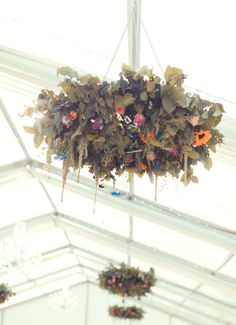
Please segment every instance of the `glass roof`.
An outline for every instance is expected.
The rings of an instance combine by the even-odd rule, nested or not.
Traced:
[[[195,172],[199,179],[199,184],[190,184],[187,188],[174,179],[159,177],[157,181],[157,197],[154,201],[155,189],[147,177],[134,177],[134,193],[130,199],[130,185],[127,175],[120,177],[114,185],[106,181],[103,188],[98,189],[96,206],[94,205],[95,191],[94,180],[85,168],[82,172],[80,184],[76,182],[76,175],[70,173],[66,185],[63,202],[61,202],[61,162],[55,161],[49,169],[45,166],[44,153],[34,149],[32,136],[23,130],[24,122],[20,116],[25,106],[30,105],[42,87],[56,89],[59,81],[56,75],[57,66],[68,65],[75,68],[81,73],[92,73],[108,79],[117,79],[122,62],[130,63],[128,58],[134,44],[130,43],[128,36],[132,29],[128,8],[139,0],[118,1],[104,0],[96,1],[68,0],[65,7],[56,2],[23,0],[19,2],[10,0],[0,5],[0,28],[5,32],[0,34],[0,200],[1,204],[0,233],[0,252],[6,240],[13,236],[14,226],[18,221],[24,221],[26,226],[26,244],[38,250],[42,254],[36,264],[17,265],[8,273],[0,269],[0,282],[8,283],[16,293],[6,304],[0,305],[1,325],[13,325],[22,309],[31,304],[32,310],[25,319],[24,325],[30,324],[30,317],[37,308],[45,308],[45,313],[53,315],[46,301],[49,294],[65,287],[69,287],[80,296],[80,322],[89,325],[95,324],[99,316],[103,324],[113,324],[107,314],[108,305],[121,302],[118,298],[107,294],[98,287],[98,274],[112,260],[115,264],[125,262],[144,270],[155,269],[158,280],[150,296],[134,303],[147,311],[142,324],[184,325],[188,324],[211,325],[236,324],[236,214],[233,185],[236,181],[236,101],[234,88],[235,52],[232,42],[236,25],[234,17],[234,1],[228,1],[226,6],[222,1],[208,2],[201,0],[195,5],[186,0],[178,2],[172,0],[157,2],[153,0],[143,1],[141,5],[140,40],[140,66],[145,64],[153,68],[161,76],[167,64],[182,68],[187,75],[186,91],[199,93],[202,97],[223,103],[226,111],[219,129],[225,136],[224,142],[213,156],[213,167],[209,172],[197,165]],[[72,311],[67,318],[74,325],[75,315]],[[111,191],[121,191],[120,196],[112,196]],[[7,259],[0,253],[1,266]],[[62,324],[64,320],[55,318],[58,325]],[[6,315],[3,322],[3,310]]]

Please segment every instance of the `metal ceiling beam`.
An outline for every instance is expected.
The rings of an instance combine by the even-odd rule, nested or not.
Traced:
[[[128,48],[129,62],[129,66],[134,69],[138,69],[140,65],[140,38],[141,16],[141,0],[128,0],[127,3],[127,18],[129,22],[128,29]]]
[[[159,250],[134,241],[132,243],[128,242],[126,238],[88,223],[79,220],[62,214],[59,214],[56,218],[57,225],[66,231],[72,232],[87,239],[94,241],[123,253],[128,254],[130,253],[133,257],[136,257],[144,261],[164,268],[179,273],[195,280],[226,292],[235,292],[236,288],[236,280],[228,276],[218,274],[214,271],[195,264],[183,259]]]
[[[54,211],[41,215],[39,215],[29,219],[23,220],[21,221],[25,221],[27,226],[26,227],[27,234],[29,232],[36,232],[41,231],[45,229],[55,228],[54,222],[53,221]],[[8,236],[12,234],[15,226],[15,223],[0,228],[0,237],[2,240],[4,236]]]
[[[227,229],[206,221],[200,219],[163,206],[161,205],[134,195],[132,200],[130,200],[129,194],[124,192],[119,196],[109,196],[109,199],[105,198],[103,190],[98,189],[97,196],[97,201],[105,205],[142,219],[174,230],[187,235],[228,250],[231,252],[236,253],[236,233]],[[80,184],[76,183],[76,175],[70,174],[68,176],[68,181],[65,187],[66,189],[79,195],[84,196],[93,200],[94,198],[94,182],[86,177],[80,176]],[[44,164],[37,161],[32,161],[32,172],[34,176],[40,178],[41,180],[60,187],[62,184],[61,178],[62,170],[52,165],[47,173],[43,168]],[[113,191],[112,187],[106,186],[108,191]]]
[[[0,112],[1,110],[10,127],[12,131],[16,138],[16,142],[18,142],[23,151],[25,155],[27,160],[30,160],[30,156],[28,151],[17,129],[11,118],[11,117],[4,104],[1,98],[0,99]]]

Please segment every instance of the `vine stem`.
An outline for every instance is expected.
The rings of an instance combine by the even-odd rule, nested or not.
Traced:
[[[99,180],[98,176],[95,176],[96,184],[95,192],[94,197],[94,202],[93,213],[95,214],[96,203],[97,199],[97,194],[98,188]]]
[[[83,140],[82,141],[79,155],[78,170],[77,180],[78,184],[80,180],[80,174],[82,163],[83,156],[85,148],[85,144]]]
[[[188,154],[186,151],[184,154],[184,185],[187,186],[187,173],[188,165],[187,167],[188,159]]]
[[[158,177],[159,176],[155,175],[155,193],[154,200],[156,203],[157,199],[157,181]]]

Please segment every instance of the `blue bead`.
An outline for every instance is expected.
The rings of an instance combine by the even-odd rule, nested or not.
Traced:
[[[118,191],[114,191],[110,193],[112,196],[119,196],[121,193]]]
[[[159,162],[156,163],[156,168],[159,169],[161,168],[161,163]]]

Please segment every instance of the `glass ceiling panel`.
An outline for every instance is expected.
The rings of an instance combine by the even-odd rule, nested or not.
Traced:
[[[208,172],[200,165],[196,167],[194,174],[199,178],[199,184],[190,183],[187,188],[181,183],[175,180],[168,178],[158,178],[157,185],[157,203],[162,204],[171,208],[178,210],[205,220],[228,228],[232,230],[236,230],[236,225],[234,197],[234,192],[229,185],[229,180],[232,184],[236,182],[236,177],[235,166],[227,165],[213,158],[213,168]],[[143,178],[135,177],[135,194],[146,198],[152,200],[154,199],[154,186],[150,183],[149,178],[144,176]]]
[[[19,271],[14,271],[14,269],[11,273],[5,274],[1,274],[0,277],[0,282],[3,283],[7,283],[12,286],[18,285],[18,284],[26,282],[28,280],[26,276],[22,273],[17,272]]]
[[[200,314],[205,314],[213,317],[219,320],[225,321],[229,318],[227,318],[227,314],[222,313],[221,309],[219,307],[218,309],[212,306],[207,304],[201,303],[196,304],[196,302],[188,301],[187,301],[182,305],[188,307],[189,307],[196,311]]]
[[[58,271],[65,268],[70,268],[70,267],[78,265],[78,262],[76,258],[77,257],[72,254],[64,254],[64,255],[44,261],[44,259],[40,264],[29,266],[28,266],[26,271],[24,272],[32,279],[34,279],[39,277],[43,277],[43,276],[52,274],[52,276]],[[79,265],[77,268],[78,272],[82,271],[80,270],[79,269]]]
[[[72,244],[73,245],[77,246],[79,248],[84,248],[98,254],[103,255],[106,257],[110,258],[112,260],[113,257],[115,257],[115,260],[122,262],[126,262],[127,258],[127,255],[115,250],[100,244],[91,240],[85,239],[81,237],[80,236],[70,232],[67,232],[67,233]]]
[[[65,190],[63,202],[61,202],[61,187],[59,187],[44,183],[53,200],[57,207],[60,212],[92,224],[104,229],[114,232],[126,237],[129,235],[129,219],[127,214],[123,213],[118,210],[111,208],[96,201],[95,212],[93,214],[94,205],[94,201],[87,198],[71,192]],[[106,189],[104,189],[104,196],[108,201],[110,194],[106,192]],[[94,183],[94,196],[95,194],[95,181]]]
[[[2,113],[0,107],[0,148],[2,153],[1,156],[0,166],[19,160],[26,158],[23,151],[20,146],[15,136],[9,126]]]
[[[194,7],[194,14],[192,14],[193,10],[192,3],[187,0],[181,2],[170,0],[159,2],[152,0],[142,2],[142,19],[144,24],[163,69],[168,65],[175,66],[181,68],[188,77],[184,84],[221,97],[234,101],[234,105],[229,105],[226,102],[226,112],[236,115],[235,111],[236,105],[236,99],[233,79],[236,72],[235,62],[236,50],[231,40],[234,38],[234,32],[236,28],[236,22],[234,18],[235,5],[234,1],[228,1],[226,6],[223,0],[214,2],[214,14],[208,14],[212,12],[212,1],[199,0]],[[159,72],[160,68],[143,31],[141,42],[141,65],[146,64],[154,67]],[[227,86],[222,87],[222,80],[227,80]],[[216,69],[217,75],[221,77],[216,79]],[[202,21],[199,25],[199,19]]]
[[[162,279],[168,280],[174,283],[181,285],[190,289],[193,289],[195,288],[200,284],[196,281],[188,278],[179,274],[180,273],[175,273],[160,267],[154,267],[156,276],[161,278]],[[144,271],[148,271],[153,265],[146,263],[141,260],[134,257],[131,257],[131,264],[136,267],[138,267]]]
[[[235,306],[235,311],[236,309],[236,292],[234,293],[230,292],[226,293],[224,291],[217,289],[211,287],[206,285],[202,285],[198,291],[212,297],[220,300],[233,306]]]
[[[86,277],[84,275],[77,273],[79,274],[73,274],[67,277],[59,279],[58,281],[52,282],[51,281],[46,284],[41,284],[41,286],[46,293],[49,293],[53,291],[58,290],[64,287],[69,287],[83,282],[86,281]]]
[[[65,234],[63,230],[59,228],[55,228],[53,229],[45,230],[35,234],[29,236],[29,239],[32,245],[37,245],[38,249],[42,252],[45,252],[69,245],[69,243]]]
[[[58,6],[58,3],[54,1],[38,1],[33,4],[28,0],[23,0],[20,5],[16,4],[14,0],[10,0],[8,3],[3,5],[0,10],[2,24],[0,29],[4,28],[5,32],[0,38],[0,43],[12,47],[60,62],[74,66],[78,66],[83,69],[100,75],[104,75],[127,23],[126,10],[126,1],[116,2],[118,1],[102,0],[96,2],[89,0],[85,1],[79,0],[68,0],[67,6]],[[117,74],[120,70],[121,63],[127,58],[127,40],[123,40],[123,45],[118,54],[112,70]],[[56,7],[56,15],[51,13],[55,11]],[[117,69],[113,69],[117,63]],[[30,16],[27,12],[31,12]]]
[[[183,297],[184,296],[173,293],[170,291],[165,290],[158,286],[158,282],[157,284],[153,289],[152,287],[152,291],[153,293],[168,299],[170,299],[179,304],[180,303],[182,302],[183,298]],[[153,297],[152,297],[153,299],[155,298]]]
[[[18,293],[14,296],[8,301],[4,303],[4,306],[0,306],[0,309],[9,307],[13,305],[21,302],[24,301],[35,298],[36,297],[40,296],[43,294],[43,290],[39,288],[35,288],[30,290],[29,290]]]
[[[32,178],[14,183],[6,184],[0,187],[1,207],[1,211],[2,217],[0,221],[0,226],[2,227],[7,225],[16,223],[18,221],[22,220],[26,220],[35,216],[41,215],[52,211],[52,208],[49,202],[38,181],[38,180]]]
[[[226,265],[221,268],[220,273],[222,273],[229,276],[236,278],[236,256],[234,256]]]
[[[99,262],[101,263],[96,263],[96,261],[89,259],[84,257],[78,256],[78,259],[81,265],[85,266],[89,268],[93,268],[91,269],[97,270],[97,272],[105,268],[106,267],[106,263],[105,262],[103,263]]]
[[[148,246],[156,248],[192,262],[211,269],[215,269],[220,266],[223,261],[229,254],[228,250],[221,249],[218,247],[193,238],[188,236],[158,225],[148,222],[138,218],[134,218],[133,225],[133,236],[134,240],[145,244]],[[142,230],[145,229],[145,232]]]

